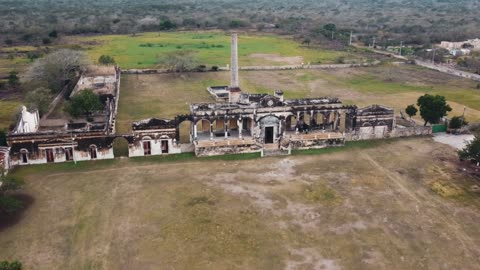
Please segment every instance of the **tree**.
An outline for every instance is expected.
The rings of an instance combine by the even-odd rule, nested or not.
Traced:
[[[452,129],[459,129],[463,126],[467,125],[469,123],[461,116],[453,116],[449,123],[449,128]]]
[[[78,75],[78,72],[85,70],[89,62],[85,53],[83,52],[66,49],[62,49],[50,54],[43,58],[37,59],[28,69],[25,75],[25,81],[33,84],[38,87],[45,87],[51,89],[56,93],[60,92],[68,82]]]
[[[450,106],[446,102],[445,96],[435,95],[435,96],[428,94],[426,94],[418,98],[417,105],[420,109],[420,114],[422,118],[423,118],[425,122],[424,127],[429,123],[434,124],[439,122],[442,117],[446,116],[448,112],[452,110]]]
[[[0,263],[0,270],[22,270],[22,264],[20,262],[16,261],[9,262],[7,261],[3,261],[1,262]]]
[[[52,93],[52,90],[42,87],[41,87],[27,93],[25,99],[29,110],[38,110],[40,115],[44,114],[48,111],[50,103],[51,103],[54,97]]]
[[[7,81],[9,86],[12,88],[16,88],[20,85],[20,81],[18,77],[18,72],[16,71],[11,71],[9,74]]]
[[[114,65],[115,63],[115,59],[112,57],[108,55],[101,55],[98,60],[99,63],[103,65]]]
[[[0,214],[12,214],[23,208],[24,206],[23,202],[11,196],[9,192],[20,189],[23,186],[24,182],[15,178],[5,176],[2,171],[0,173],[0,183],[1,181],[0,190]]]
[[[406,107],[405,111],[410,118],[411,118],[417,114],[418,110],[415,106],[416,105],[412,104]]]
[[[480,134],[476,134],[473,140],[467,143],[467,144],[463,149],[458,152],[460,159],[464,160],[469,159],[473,160],[477,162],[477,166],[480,166]]]
[[[0,146],[6,146],[7,144],[7,132],[4,130],[0,130]]]
[[[308,46],[310,46],[311,40],[310,38],[305,38],[302,42],[302,44],[304,44]]]
[[[66,109],[69,114],[74,117],[78,117],[82,115],[89,117],[93,112],[101,110],[103,107],[99,97],[90,89],[86,89],[81,91],[77,95],[73,96],[69,103],[67,104]]]
[[[164,20],[162,20],[159,25],[159,30],[162,31],[166,31],[174,29],[177,27],[176,24],[168,19]]]
[[[52,38],[57,38],[58,36],[58,32],[55,30],[54,30],[50,32],[48,36]]]
[[[191,70],[198,66],[196,58],[192,51],[176,51],[165,54],[166,55],[158,60],[158,63],[172,71],[183,72]]]

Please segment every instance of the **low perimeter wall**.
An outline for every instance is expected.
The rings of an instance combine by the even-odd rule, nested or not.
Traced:
[[[356,133],[352,133],[346,134],[346,140],[348,141],[371,140],[376,139],[395,138],[415,136],[423,136],[432,134],[432,126],[416,126],[414,127],[397,127],[391,132],[387,133],[382,136],[381,134],[374,134]]]

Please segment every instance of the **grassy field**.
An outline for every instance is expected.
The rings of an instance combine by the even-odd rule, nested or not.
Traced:
[[[410,104],[415,104],[419,96],[425,93],[440,94],[446,96],[449,103],[454,109],[449,115],[460,115],[466,105],[466,116],[469,121],[480,121],[480,90],[475,89],[475,82],[412,66],[406,65],[399,66],[383,65],[378,67],[352,69],[330,70],[263,71],[250,72],[240,72],[241,84],[244,91],[255,93],[272,93],[276,89],[283,89],[287,98],[294,98],[332,96],[338,97],[346,103],[361,106],[376,104],[381,104],[393,107],[398,111],[403,109]],[[195,102],[209,102],[214,101],[205,89],[210,85],[227,85],[229,81],[229,72],[219,72],[215,73],[168,74],[154,75],[123,75],[119,112],[118,116],[119,132],[129,132],[131,121],[152,117],[171,118],[178,114],[187,113],[189,104]],[[416,119],[421,120],[417,115]]]
[[[18,101],[8,101],[0,100],[0,130],[6,129],[11,125],[9,124],[13,123],[15,113],[19,111],[21,103]]]
[[[69,43],[79,44],[85,48],[93,61],[97,61],[100,55],[112,55],[122,68],[149,68],[157,66],[157,59],[165,53],[180,50],[196,51],[198,60],[202,64],[224,66],[230,63],[230,36],[222,32],[185,32],[163,33],[142,33],[135,36],[125,35],[114,35],[87,37],[69,37]],[[241,65],[274,65],[299,64],[303,62],[322,63],[333,63],[340,57],[345,57],[349,60],[354,59],[360,60],[352,54],[318,48],[309,48],[298,43],[287,37],[282,37],[270,35],[239,34],[239,58]]]
[[[216,166],[208,159],[193,159],[185,155],[176,162],[162,162],[158,158],[105,161],[30,167],[16,170],[12,175],[25,178],[27,183],[23,192],[35,198],[17,224],[0,230],[0,259],[21,260],[28,269],[471,269],[477,268],[480,251],[480,198],[468,190],[476,182],[456,170],[454,153],[446,146],[435,143],[429,138],[414,138],[404,140],[385,141],[376,146],[354,147],[322,155],[298,155],[285,158],[271,158],[248,160],[217,160]],[[443,197],[435,192],[438,186],[456,189],[455,195]]]

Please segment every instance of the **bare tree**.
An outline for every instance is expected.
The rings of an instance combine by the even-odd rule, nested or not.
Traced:
[[[36,86],[42,86],[51,89],[56,93],[60,92],[67,83],[87,67],[90,62],[84,52],[76,51],[67,49],[63,49],[50,54],[43,58],[37,60],[30,66],[25,75],[24,80],[28,83],[30,83]]]
[[[161,65],[172,71],[179,72],[183,72],[192,70],[198,66],[198,63],[195,56],[194,52],[190,51],[174,51],[168,53],[164,56],[159,59],[158,62]]]

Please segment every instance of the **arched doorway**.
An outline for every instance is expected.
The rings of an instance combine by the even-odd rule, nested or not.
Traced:
[[[295,128],[297,124],[297,121],[296,116],[292,115],[289,115],[286,119],[286,130],[289,131],[295,131]]]
[[[114,157],[128,157],[129,155],[128,142],[126,138],[122,137],[118,137],[114,139],[113,143],[113,147]]]
[[[181,122],[178,127],[179,131],[179,139],[180,143],[191,143],[192,124],[194,123],[189,120],[185,120]]]

